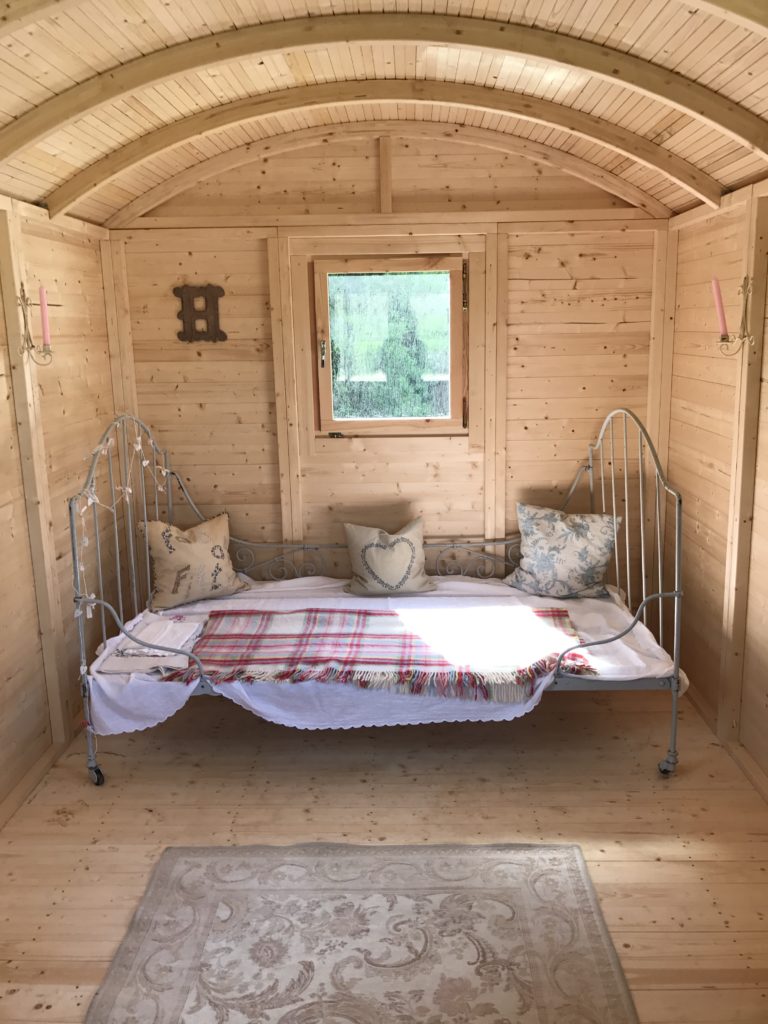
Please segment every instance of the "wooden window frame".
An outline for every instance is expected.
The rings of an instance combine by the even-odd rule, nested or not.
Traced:
[[[316,423],[319,435],[338,434],[345,436],[464,435],[468,433],[467,386],[467,313],[466,290],[467,270],[462,255],[440,255],[408,256],[392,255],[371,257],[359,256],[315,259],[313,271],[315,307],[314,355],[317,409]],[[446,418],[390,419],[333,419],[332,394],[332,372],[327,275],[343,273],[385,273],[431,271],[448,271],[450,275],[450,416]]]

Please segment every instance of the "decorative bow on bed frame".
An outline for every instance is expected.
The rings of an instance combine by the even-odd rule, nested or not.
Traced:
[[[88,768],[94,783],[104,782],[96,761],[95,736],[90,721],[88,664],[96,646],[119,632],[131,636],[124,623],[146,609],[151,591],[151,570],[147,523],[159,519],[187,527],[206,518],[147,425],[133,415],[119,415],[104,432],[92,454],[83,488],[69,502],[75,609],[79,640],[81,689],[87,730]],[[551,688],[575,690],[612,690],[669,689],[672,696],[672,722],[668,753],[658,767],[665,776],[674,772],[677,762],[677,703],[680,690],[680,655],[682,535],[682,498],[667,480],[648,432],[634,412],[619,408],[608,415],[562,503],[564,511],[577,503],[613,516],[615,548],[611,582],[620,590],[634,618],[624,631],[589,643],[589,648],[619,640],[641,622],[650,628],[672,657],[675,670],[664,679],[609,680],[569,674],[561,666],[567,651],[560,656]],[[258,542],[232,537],[230,547],[234,568],[258,580],[281,580],[321,575],[348,576],[346,545]],[[428,541],[425,545],[428,571],[437,576],[464,575],[485,578],[504,575],[518,561],[520,538],[517,534],[500,539],[474,538]],[[199,659],[187,652],[200,677],[196,692],[213,693]],[[156,645],[151,649],[179,653]]]

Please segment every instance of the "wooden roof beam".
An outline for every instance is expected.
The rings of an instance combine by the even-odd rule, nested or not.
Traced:
[[[74,6],[81,0],[0,0],[0,37],[14,32],[34,22],[59,13],[68,8]],[[693,0],[693,4],[687,5],[736,23],[749,30],[768,34],[768,8],[763,0]]]
[[[110,153],[73,176],[49,194],[46,200],[51,216],[62,214],[117,175],[155,155],[191,139],[239,123],[280,113],[339,105],[357,105],[372,102],[400,102],[454,106],[509,115],[561,129],[606,147],[667,177],[710,206],[718,207],[722,190],[715,180],[668,150],[612,123],[583,112],[548,101],[498,89],[446,82],[377,79],[373,80],[334,82],[276,91],[207,109],[157,129]]]
[[[488,129],[423,121],[382,120],[369,122],[307,128],[248,143],[199,162],[170,177],[129,203],[109,219],[107,227],[121,228],[203,180],[255,161],[341,138],[345,140],[382,135],[404,138],[427,138],[454,142],[522,156],[554,167],[599,187],[657,218],[670,217],[670,211],[666,206],[628,181],[598,166],[564,151],[523,138]]]
[[[248,26],[180,43],[148,54],[101,73],[57,95],[24,114],[0,130],[0,160],[4,160],[91,111],[122,97],[169,78],[219,63],[278,52],[340,44],[388,42],[465,47],[508,55],[523,56],[587,72],[651,97],[703,121],[756,152],[768,156],[768,122],[725,97],[673,71],[630,54],[581,39],[538,28],[479,18],[411,13],[399,14],[355,14],[299,18]]]

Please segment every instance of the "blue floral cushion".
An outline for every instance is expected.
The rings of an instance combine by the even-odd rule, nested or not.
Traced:
[[[608,593],[603,581],[614,551],[615,535],[619,528],[622,518],[609,515],[597,514],[568,514],[556,510],[518,503],[517,510],[520,536],[521,564],[503,581],[509,585],[530,594],[559,598],[604,596]]]

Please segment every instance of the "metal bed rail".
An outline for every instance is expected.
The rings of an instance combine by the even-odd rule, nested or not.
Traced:
[[[146,648],[188,655],[199,670],[200,680],[195,692],[213,692],[200,661],[188,652],[145,643],[126,626],[148,606],[153,581],[147,524],[155,520],[191,525],[206,520],[205,512],[196,504],[182,475],[172,467],[169,453],[158,444],[148,426],[134,415],[119,415],[104,432],[92,453],[83,488],[69,500],[75,611],[80,652],[79,670],[86,728],[89,774],[97,785],[104,781],[97,762],[95,736],[91,723],[88,664],[94,650],[119,632]],[[680,493],[669,485],[650,437],[638,417],[630,410],[618,409],[609,414],[568,490],[562,507],[567,510],[582,498],[585,483],[590,509],[612,516],[615,542],[612,579],[635,617],[627,629],[588,646],[611,643],[629,633],[640,620],[655,631],[661,645],[670,647],[675,671],[665,680],[600,680],[600,689],[648,689],[662,687],[672,690],[673,720],[668,754],[658,767],[664,774],[672,774],[677,763],[676,730],[680,659],[682,510]],[[346,544],[288,544],[231,537],[230,549],[235,569],[259,580],[280,580],[321,575],[337,575],[346,564]],[[506,573],[518,561],[520,540],[518,534],[498,539],[431,540],[425,544],[429,571],[440,576],[461,575],[488,578]],[[584,678],[561,671],[564,654],[558,659],[552,689],[594,689]],[[665,535],[669,503],[675,522],[668,543]]]

